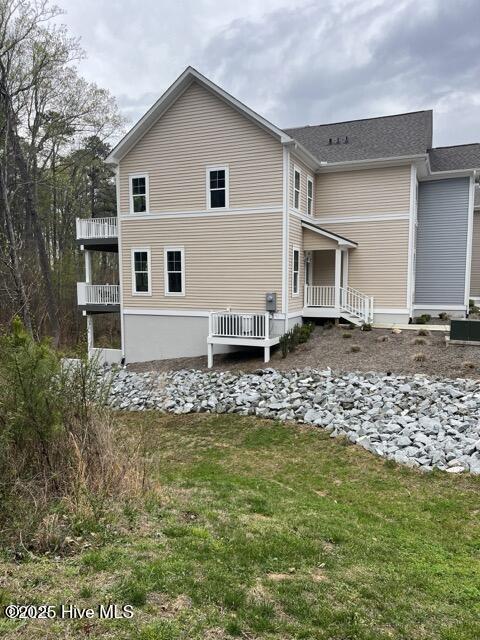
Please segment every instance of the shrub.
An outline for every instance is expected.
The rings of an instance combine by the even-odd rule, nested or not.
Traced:
[[[427,321],[423,315],[415,318],[414,319],[414,324],[426,324],[427,322]]]
[[[421,337],[417,337],[412,340],[412,344],[415,345],[424,345],[428,342],[423,338]]]
[[[426,355],[423,353],[419,352],[419,353],[414,354],[412,358],[415,362],[422,362],[426,361]]]
[[[421,317],[426,321],[424,322],[429,322],[431,319],[431,315],[429,314],[422,314]]]
[[[425,329],[420,329],[417,333],[418,336],[427,336],[429,335],[429,331]]]
[[[388,336],[385,335],[381,335],[376,338],[376,341],[380,343],[383,342],[387,342],[388,340]]]
[[[439,312],[439,318],[445,321],[449,319],[449,315],[445,312],[441,312],[440,314]]]
[[[361,330],[364,331],[371,331],[372,329],[372,325],[369,323],[364,323],[363,325],[362,323]]]
[[[80,361],[66,366],[47,341],[37,342],[27,333],[19,320],[14,320],[11,332],[0,336],[0,521],[9,524],[0,531],[5,543],[15,545],[19,540],[23,546],[42,552],[53,548],[60,549],[68,544],[68,531],[73,527],[82,531],[82,520],[87,528],[97,527],[104,514],[106,500],[124,495],[139,485],[134,461],[114,445],[112,417],[105,406],[108,385],[100,384],[96,363]]]
[[[286,358],[288,354],[289,350],[289,344],[288,335],[284,334],[280,337],[279,341],[280,349],[281,347],[282,358]]]
[[[355,353],[362,351],[359,345],[352,345],[350,348],[350,352]]]
[[[463,367],[467,369],[475,369],[476,367],[475,363],[474,363],[470,361],[466,361],[464,362],[463,363]]]
[[[297,324],[290,330],[280,337],[279,342],[282,354],[282,358],[286,358],[289,352],[294,352],[298,344],[307,342],[311,335],[314,329],[314,324],[308,322],[302,325]]]
[[[342,334],[342,338],[346,339],[350,339],[352,336],[353,335],[349,332],[345,332]]]

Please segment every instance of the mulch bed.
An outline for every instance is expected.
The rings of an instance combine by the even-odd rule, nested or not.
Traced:
[[[447,347],[445,343],[445,332],[432,331],[422,338],[416,330],[403,330],[399,333],[394,333],[388,329],[374,329],[370,331],[362,331],[358,328],[348,329],[342,326],[327,327],[318,325],[308,343],[298,346],[295,352],[283,359],[279,348],[272,349],[272,355],[269,365],[263,363],[263,350],[250,348],[236,353],[215,355],[214,368],[218,370],[249,371],[268,366],[282,370],[309,367],[323,369],[330,368],[335,371],[366,371],[389,372],[399,374],[422,374],[452,378],[461,377],[480,379],[480,347],[472,347],[452,345]],[[186,368],[193,368],[203,370],[207,369],[207,361],[206,357],[182,358],[147,362],[128,365],[129,369],[137,372],[178,370]],[[359,347],[359,351],[353,351],[351,346]],[[344,338],[349,334],[351,338]]]

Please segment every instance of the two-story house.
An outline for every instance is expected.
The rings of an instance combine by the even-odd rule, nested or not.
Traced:
[[[212,351],[253,344],[264,347],[266,362],[280,335],[304,318],[343,318],[355,323],[404,323],[423,312],[465,315],[468,311],[472,258],[472,238],[480,236],[473,228],[475,176],[480,164],[480,144],[432,149],[432,111],[281,130],[263,118],[189,66],[106,158],[116,171],[118,218],[77,221],[77,239],[85,253],[86,280],[79,284],[79,303],[88,321],[89,348],[94,350],[93,319],[95,313],[121,313],[122,351],[102,351],[107,360],[124,358],[129,362],[209,354],[211,362]],[[118,250],[120,285],[107,286],[91,283],[91,251]]]

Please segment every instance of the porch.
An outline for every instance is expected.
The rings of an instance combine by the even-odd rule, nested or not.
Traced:
[[[90,250],[113,252],[118,252],[118,225],[116,217],[104,217],[100,218],[76,218],[76,240],[78,245],[82,248]]]
[[[279,336],[271,337],[271,330],[272,314],[268,312],[262,313],[240,312],[233,312],[229,310],[209,312],[209,325],[207,341],[208,363],[209,368],[213,367],[214,345],[241,346],[249,346],[260,347],[264,349],[264,362],[268,363],[270,359],[270,347],[279,343]]]
[[[107,284],[99,285],[82,282],[77,282],[77,302],[79,307],[84,311],[91,313],[106,313],[119,312],[120,308],[120,304],[119,285],[113,285]]]

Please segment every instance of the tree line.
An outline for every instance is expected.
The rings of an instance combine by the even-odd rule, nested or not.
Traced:
[[[84,328],[76,307],[76,282],[81,278],[83,259],[75,244],[75,218],[116,216],[114,176],[103,161],[110,151],[110,142],[122,132],[125,124],[114,99],[109,92],[82,78],[74,65],[85,56],[78,42],[59,21],[60,11],[47,0],[0,0],[0,325],[9,324],[16,315],[21,318],[28,332],[35,336],[51,335],[55,345],[77,343]],[[94,276],[99,283],[116,281],[117,256],[99,255],[94,265]]]

